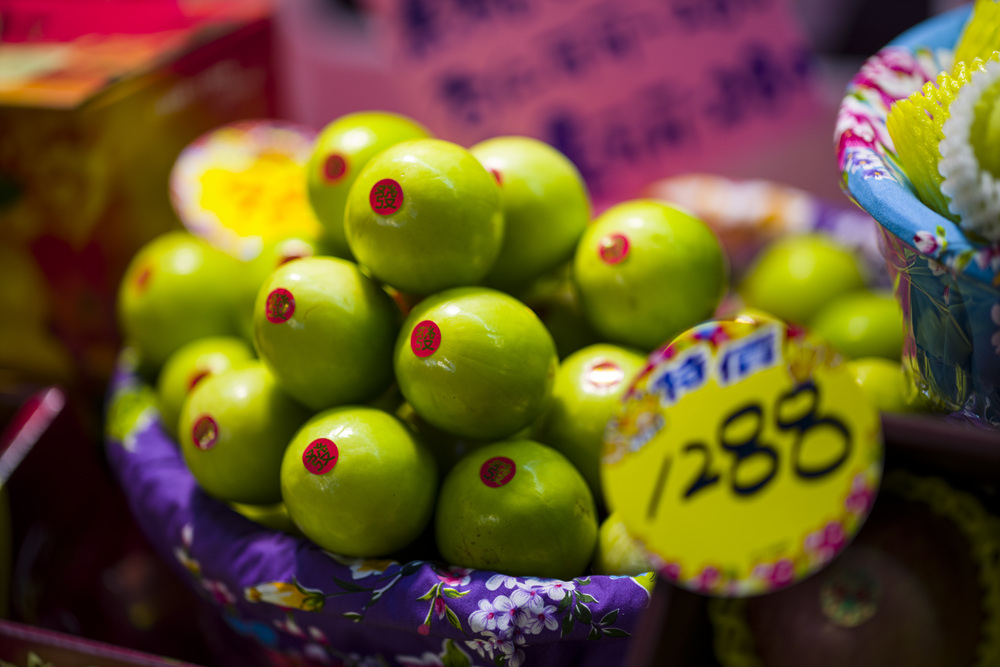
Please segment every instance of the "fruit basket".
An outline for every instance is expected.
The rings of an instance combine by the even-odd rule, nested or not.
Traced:
[[[510,577],[487,571],[450,568],[434,562],[349,559],[325,551],[308,540],[258,525],[201,491],[185,464],[177,444],[162,427],[154,389],[137,374],[135,355],[124,349],[109,385],[106,446],[109,463],[123,488],[132,512],[161,556],[172,563],[190,585],[219,609],[227,624],[278,664],[415,665],[607,665],[621,660],[644,609],[648,606],[654,576],[583,576],[568,581]]]
[[[953,65],[954,48],[973,12],[970,5],[936,16],[906,32],[868,59],[851,81],[838,113],[835,141],[844,192],[879,222],[880,247],[895,286],[895,294],[904,312],[905,334],[904,358],[925,394],[944,403],[945,407],[996,427],[1000,420],[1000,244],[977,243],[962,231],[961,226],[922,203],[902,168],[885,122],[894,101],[906,98]]]

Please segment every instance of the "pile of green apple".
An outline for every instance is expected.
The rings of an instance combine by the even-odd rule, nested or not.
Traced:
[[[646,566],[628,547],[600,491],[599,454],[604,426],[649,352],[718,312],[731,283],[727,259],[714,233],[703,221],[666,202],[644,199],[621,202],[595,217],[585,182],[571,161],[547,144],[521,136],[496,137],[467,148],[436,138],[411,118],[365,111],[336,119],[319,134],[307,171],[309,202],[326,231],[322,238],[287,238],[266,246],[252,261],[239,260],[181,230],[156,238],[138,251],[119,286],[119,326],[158,392],[164,427],[172,432],[200,489],[265,525],[300,533],[331,552],[358,557],[394,556],[427,536],[440,558],[452,564],[518,575],[570,578],[587,572],[631,573]],[[778,312],[765,298],[767,280],[779,280],[778,293],[790,294],[778,268],[761,267],[739,290],[747,306]]]

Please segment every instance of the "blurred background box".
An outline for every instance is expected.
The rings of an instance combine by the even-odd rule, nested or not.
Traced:
[[[651,180],[692,170],[776,180],[839,199],[830,143],[834,104],[826,109],[815,55],[789,0],[654,1],[552,0],[279,0],[276,4],[276,53],[283,116],[318,129],[345,112],[376,107],[411,115],[440,137],[466,145],[500,134],[522,134],[545,140],[567,154],[584,173],[598,208],[634,196]]]
[[[125,266],[139,246],[160,233],[181,226],[169,206],[167,175],[179,151],[203,132],[230,121],[274,115],[270,5],[261,1],[202,0],[190,2],[159,0],[3,0],[0,9],[0,287],[0,382],[28,381],[69,383],[97,396],[102,393],[119,345],[113,298]]]

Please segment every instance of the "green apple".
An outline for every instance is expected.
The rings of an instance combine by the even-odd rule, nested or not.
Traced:
[[[119,286],[117,297],[118,324],[126,343],[136,348],[145,368],[158,369],[168,357],[183,344],[203,337],[238,335],[235,307],[239,283],[233,279],[240,269],[238,260],[212,246],[207,242],[186,232],[174,231],[158,236],[140,248],[131,261]]]
[[[207,378],[196,385],[182,407],[178,430],[178,440],[185,462],[201,488],[208,494],[225,502],[264,505],[281,502],[280,467],[285,450],[293,436],[311,414],[284,392],[264,365],[259,362],[254,362]]]
[[[433,456],[412,431],[395,416],[372,407],[344,406],[323,411],[309,420],[292,439],[280,467],[282,495],[289,515],[303,533],[322,548],[344,556],[373,557],[389,555],[413,541],[431,521],[438,487],[438,475]]]
[[[706,223],[673,205],[650,199],[634,199],[613,206],[601,214],[586,230],[577,247],[574,259],[574,279],[578,287],[583,311],[590,325],[607,341],[649,351],[667,342],[683,331],[711,317],[728,289],[728,266],[726,257],[716,235]]]
[[[531,424],[544,410],[550,398],[558,361],[554,341],[537,316],[523,303],[501,291],[478,287],[460,287],[444,291],[426,298],[414,307],[401,328],[395,347],[393,360],[396,377],[402,394],[420,417],[436,427],[453,434],[476,439],[498,439],[510,436]]]
[[[624,522],[616,512],[611,512],[600,525],[592,568],[595,574],[617,576],[636,576],[655,570],[643,545],[630,534]]]
[[[569,262],[563,266],[542,276],[523,292],[516,296],[535,312],[549,331],[556,345],[559,358],[563,359],[573,352],[589,345],[601,342],[600,338],[587,321],[582,311],[580,300],[572,275],[572,264]]]
[[[473,145],[469,150],[496,179],[500,187],[505,227],[503,246],[493,268],[484,279],[484,284],[515,294],[535,279],[570,259],[579,239],[591,218],[591,205],[586,183],[576,166],[562,153],[545,142],[525,136],[498,136]]]
[[[176,435],[178,420],[184,400],[190,392],[198,383],[211,375],[215,375],[255,359],[252,347],[242,338],[230,336],[201,338],[185,344],[176,350],[165,362],[158,376],[156,386],[162,423],[169,434]]]
[[[537,424],[535,439],[560,451],[575,465],[589,485],[598,505],[603,505],[600,472],[600,455],[606,424],[618,409],[620,400],[629,387],[633,378],[645,367],[646,357],[641,352],[610,344],[595,344],[574,352],[563,360],[557,372],[549,408]]]
[[[301,537],[305,537],[291,519],[283,502],[267,505],[256,505],[236,503],[230,503],[230,507],[239,514],[265,528]]]
[[[852,358],[879,356],[899,363],[902,354],[903,338],[903,317],[901,308],[890,290],[859,289],[839,295],[820,307],[808,323],[810,329],[824,337],[840,352]]]
[[[494,440],[484,440],[465,437],[446,432],[432,425],[418,415],[409,403],[404,403],[395,410],[394,414],[410,427],[431,452],[436,462],[439,473],[443,475],[449,471],[457,461],[470,452],[486,444],[491,444]]]
[[[479,448],[460,460],[443,479],[435,513],[435,536],[440,554],[449,564],[495,571],[506,575],[569,579],[582,575],[590,563],[596,545],[598,526],[595,504],[588,485],[569,460],[552,448],[532,440],[508,440]]]
[[[288,393],[305,405],[317,411],[329,407],[372,400],[387,390],[393,381],[392,352],[401,318],[398,306],[377,283],[363,274],[354,262],[332,257],[312,257],[299,259],[281,266],[270,275],[259,291],[254,314],[254,344],[258,355]]]
[[[768,244],[752,262],[738,287],[738,291],[748,307],[764,310],[785,321],[802,325],[806,324],[824,304],[838,296],[865,286],[865,279],[859,257],[827,235],[811,232],[782,237]]]
[[[444,140],[427,138],[402,142],[384,150],[367,163],[349,191],[345,212],[345,231],[348,244],[354,256],[377,279],[403,292],[426,295],[451,287],[477,284],[492,269],[500,252],[504,230],[500,191],[495,179],[465,148]]]
[[[870,402],[881,411],[906,413],[915,412],[927,412],[933,409],[930,401],[922,396],[914,382],[910,379],[900,361],[893,361],[883,357],[876,356],[851,359],[846,365]]]
[[[310,203],[317,217],[325,228],[325,236],[334,254],[346,258],[352,258],[344,230],[344,213],[349,190],[364,166],[372,157],[388,147],[407,140],[430,137],[429,131],[414,120],[398,114],[378,111],[361,111],[340,116],[325,126],[317,138],[307,166],[307,190]]]
[[[241,333],[250,342],[253,338],[253,316],[257,296],[261,286],[275,269],[289,262],[300,258],[326,255],[325,248],[319,241],[305,236],[292,236],[275,240],[264,244],[260,252],[252,259],[242,262],[239,277],[239,286],[238,323]]]

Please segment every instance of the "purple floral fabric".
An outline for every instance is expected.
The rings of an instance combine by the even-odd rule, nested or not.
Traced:
[[[629,649],[629,640],[649,599],[654,575],[635,577],[587,576],[568,581],[511,577],[424,561],[399,562],[346,558],[327,552],[306,539],[263,528],[203,493],[187,469],[177,446],[160,425],[154,390],[137,377],[128,349],[122,354],[108,390],[106,444],[107,457],[136,517],[160,555],[177,567],[192,588],[214,604],[228,625],[259,647],[277,664],[322,664],[372,666],[489,665],[602,666],[620,663]]]

